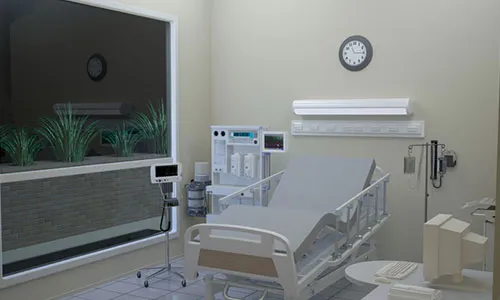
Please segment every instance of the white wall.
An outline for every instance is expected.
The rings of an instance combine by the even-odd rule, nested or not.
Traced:
[[[186,182],[193,176],[193,166],[195,161],[208,161],[210,152],[209,119],[210,103],[209,62],[210,20],[209,16],[211,1],[205,0],[167,0],[163,1],[149,0],[122,0],[121,2],[165,13],[179,15],[179,23],[179,134],[179,159],[184,165],[184,171]],[[164,254],[163,243],[149,248],[64,272],[0,291],[0,299],[46,299],[99,282],[149,264],[161,262]],[[173,257],[182,253],[182,233],[180,238],[171,243]],[[183,233],[191,221],[185,217],[184,207],[180,211],[180,225],[179,232]]]
[[[458,153],[458,166],[445,177],[443,189],[431,192],[430,217],[442,211],[467,219],[459,209],[464,202],[482,197],[495,195],[495,189],[499,80],[499,58],[498,53],[500,4],[497,0],[474,1],[460,0],[430,1],[408,1],[386,0],[376,1],[304,0],[271,1],[265,0],[216,0],[212,12],[211,92],[212,106],[212,124],[243,124],[269,125],[275,130],[290,130],[290,121],[298,117],[293,115],[291,105],[293,100],[313,97],[328,98],[410,97],[416,106],[415,119],[426,120],[427,139],[437,139]],[[289,140],[290,153],[282,157],[274,156],[273,169],[277,171],[284,167],[289,157],[300,154],[324,154],[374,157],[383,169],[392,173],[392,180],[389,187],[389,207],[392,217],[379,236],[381,258],[421,260],[421,243],[423,218],[423,184],[417,192],[408,188],[407,178],[402,172],[403,156],[407,154],[407,145],[421,140],[354,138],[320,138],[296,137]],[[344,70],[338,59],[338,49],[343,40],[353,34],[362,34],[372,41],[375,55],[370,66],[362,72],[354,73]]]
[[[53,115],[52,105],[56,103],[77,102],[124,102],[132,104],[138,109],[144,110],[149,100],[156,101],[166,97],[166,74],[165,70],[166,60],[166,32],[165,23],[157,21],[57,0],[49,0],[46,4],[14,21],[11,27],[12,71],[12,98],[14,117],[17,124],[27,124],[38,121],[39,117]],[[101,82],[94,82],[88,77],[86,65],[89,57],[95,53],[101,53],[107,61],[108,71],[106,77]]]

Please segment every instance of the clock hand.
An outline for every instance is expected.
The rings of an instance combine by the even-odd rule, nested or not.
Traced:
[[[359,51],[358,53],[358,51],[354,51],[355,54],[362,54],[362,52],[363,50]]]

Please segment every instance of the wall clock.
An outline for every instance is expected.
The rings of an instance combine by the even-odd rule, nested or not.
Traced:
[[[359,35],[355,35],[347,38],[341,45],[339,51],[339,58],[341,63],[347,70],[354,71],[360,71],[367,67],[370,63],[373,55],[373,50],[372,46],[370,42],[367,38]]]
[[[94,81],[101,81],[106,76],[107,70],[107,63],[104,57],[100,54],[94,54],[88,59],[87,64],[87,73],[90,78]]]

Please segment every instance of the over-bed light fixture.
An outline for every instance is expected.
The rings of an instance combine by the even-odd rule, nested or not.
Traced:
[[[390,99],[378,99],[326,100],[297,100],[293,102],[293,110],[296,115],[320,115],[324,116],[328,115],[349,116],[373,116],[377,115],[382,116],[406,116],[411,115],[409,104],[410,104],[410,98],[392,98]]]

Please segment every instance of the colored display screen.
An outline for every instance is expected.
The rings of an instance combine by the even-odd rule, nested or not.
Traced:
[[[234,137],[251,138],[253,138],[253,133],[249,132],[233,132],[232,135]]]
[[[284,150],[284,137],[281,135],[265,135],[264,140],[264,145],[265,149],[271,149],[280,150]]]
[[[178,166],[176,165],[169,165],[167,166],[157,166],[155,170],[156,176],[157,177],[165,177],[178,176]]]

